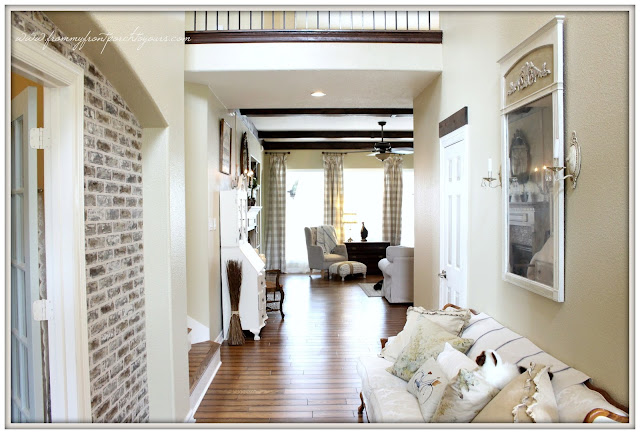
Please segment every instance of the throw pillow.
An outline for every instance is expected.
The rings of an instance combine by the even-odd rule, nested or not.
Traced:
[[[542,423],[559,422],[557,405],[548,372],[549,367],[544,365],[532,363],[529,369],[514,379],[492,400],[482,410],[474,419],[472,423],[529,423],[533,422]]]
[[[477,366],[475,362],[468,357],[463,353],[455,349],[447,342],[444,347],[444,350],[437,356],[437,361],[444,374],[445,374],[447,383],[458,375],[460,369],[464,368],[470,371],[474,370]]]
[[[473,340],[468,339],[464,339],[450,333],[429,319],[423,317],[418,320],[418,325],[413,333],[409,342],[401,352],[393,365],[386,369],[391,373],[407,382],[426,360],[432,357],[436,357],[443,351],[445,343],[449,342],[451,346],[460,351],[465,352],[473,344]]]
[[[430,358],[415,373],[407,384],[407,389],[411,394],[417,398],[424,421],[429,423],[439,403],[446,388],[448,380],[435,359]]]
[[[455,335],[459,335],[461,331],[468,323],[471,315],[468,309],[458,310],[449,310],[445,311],[441,310],[427,310],[421,307],[409,307],[407,311],[407,319],[404,328],[393,340],[390,338],[381,353],[382,357],[394,363],[398,356],[405,346],[408,344],[412,334],[415,330],[418,319],[426,317],[446,330]]]
[[[438,407],[432,419],[432,422],[441,423],[466,423],[472,421],[481,410],[498,394],[499,390],[488,383],[478,374],[478,370],[470,371],[464,368],[462,368],[455,379],[449,383],[445,391]]]

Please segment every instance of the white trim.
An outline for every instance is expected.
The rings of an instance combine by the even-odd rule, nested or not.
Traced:
[[[91,422],[91,416],[85,264],[83,116],[84,82],[84,70],[59,54],[35,41],[12,43],[11,52],[12,69],[44,86],[44,126],[51,129],[52,147],[45,152],[46,227],[56,229],[46,231],[46,246],[48,297],[53,302],[54,318],[49,323],[50,370],[52,422]],[[12,28],[12,37],[14,41],[16,30]]]
[[[220,332],[214,341],[214,342],[218,343],[222,345],[223,341],[224,343],[223,335],[223,331],[220,331]]]
[[[220,354],[220,348],[218,350],[210,362],[202,376],[199,380],[197,385],[190,397],[190,409],[184,421],[191,423],[195,422],[194,416],[211,383],[218,371],[221,365]]]
[[[190,344],[194,344],[211,340],[210,339],[210,329],[198,321],[187,315],[187,327],[192,329],[189,335],[189,340]]]

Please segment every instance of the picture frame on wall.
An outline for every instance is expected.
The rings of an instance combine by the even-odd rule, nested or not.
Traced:
[[[564,161],[564,135],[563,90],[564,61],[563,34],[564,16],[557,16],[500,60],[501,87],[503,206],[503,280],[557,302],[564,302],[564,181],[551,169],[557,169]]]
[[[228,123],[223,119],[221,119],[220,124],[220,172],[229,175],[231,172],[232,138],[232,129]]]

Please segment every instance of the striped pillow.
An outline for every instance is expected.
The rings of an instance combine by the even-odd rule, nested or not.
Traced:
[[[526,338],[510,330],[485,313],[480,313],[477,315],[473,315],[469,321],[469,325],[463,330],[461,337],[475,340],[473,344],[465,354],[473,360],[485,350],[490,349],[497,351],[504,361],[528,368],[530,362],[549,366],[551,371],[554,375],[552,383],[557,394],[566,387],[581,383],[589,379],[587,375],[565,364],[542,350]]]

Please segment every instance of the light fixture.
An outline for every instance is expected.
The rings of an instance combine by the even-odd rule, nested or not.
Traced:
[[[577,140],[577,136],[575,131],[573,130],[571,144],[568,150],[567,158],[565,162],[566,166],[560,166],[559,159],[556,155],[559,155],[558,149],[560,145],[560,141],[556,140],[556,146],[554,149],[554,166],[549,167],[544,165],[543,169],[546,171],[545,178],[547,181],[558,180],[565,180],[571,178],[572,182],[572,186],[575,190],[578,178],[581,168],[581,150]],[[564,177],[560,176],[556,177],[556,173],[557,173],[565,169],[568,174]]]
[[[488,173],[487,177],[482,177],[481,187],[485,187],[496,188],[502,185],[501,183],[500,174],[501,176],[501,171],[499,171],[498,179],[493,177],[492,166],[492,160],[490,157],[488,160]],[[493,182],[496,182],[494,186]]]
[[[391,155],[391,153],[379,153],[374,156],[381,161],[383,161],[390,157]]]
[[[312,93],[311,92],[311,96],[316,97],[324,97],[326,94],[324,92],[320,91],[316,91]]]

